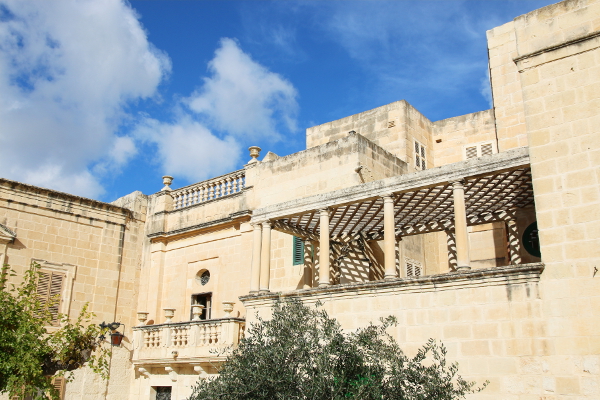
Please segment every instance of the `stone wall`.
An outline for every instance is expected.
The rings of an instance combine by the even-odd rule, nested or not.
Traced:
[[[309,128],[306,132],[307,148],[318,146],[344,137],[353,130],[407,163],[411,167],[410,172],[414,171],[414,139],[426,147],[427,168],[434,166],[433,159],[430,133],[432,129],[432,125],[430,121],[404,99],[387,105],[324,124]]]
[[[497,146],[495,123],[493,110],[487,110],[433,122],[433,157],[435,161],[435,166],[440,166],[465,160],[465,148],[483,142],[492,142],[495,149]]]
[[[527,135],[523,105],[522,93],[517,68],[513,60],[517,56],[516,39],[514,28],[514,21],[487,31],[489,66],[490,80],[494,106],[494,112],[499,151],[504,151],[508,149],[527,145]]]
[[[398,319],[398,325],[389,331],[410,357],[431,338],[442,341],[448,350],[448,361],[458,361],[460,374],[468,380],[475,380],[479,385],[489,379],[490,385],[480,394],[467,396],[471,399],[517,399],[519,394],[527,392],[531,387],[542,383],[541,371],[544,367],[536,355],[547,348],[548,342],[544,337],[546,316],[540,295],[538,282],[543,266],[538,263],[514,268],[506,267],[401,280],[393,282],[379,282],[304,290],[288,293],[259,296],[246,296],[242,298],[248,311],[248,323],[252,323],[256,313],[268,319],[274,301],[280,298],[299,296],[308,306],[321,301],[325,310],[339,321],[344,330],[351,331],[378,322],[380,318],[392,315]]]
[[[344,137],[291,155],[257,163],[247,171],[248,180],[253,183],[252,199],[249,203],[252,209],[267,206],[273,204],[335,190],[356,185],[365,182],[398,175],[406,172],[406,164],[384,149],[370,142],[359,134],[350,134],[344,133]],[[365,167],[357,172],[359,166]]]
[[[130,209],[45,189],[0,179],[0,221],[16,233],[16,239],[7,245],[6,261],[18,274],[10,280],[20,280],[33,259],[40,263],[43,269],[64,272],[67,277],[62,289],[60,311],[73,318],[77,316],[84,305],[89,304],[88,310],[96,314],[93,323],[118,321],[126,325],[124,347],[114,352],[110,384],[103,382],[87,369],[77,371],[77,379],[68,386],[67,398],[104,398],[104,393],[112,393],[114,399],[126,399],[131,371],[127,361],[128,353],[126,349],[131,339],[131,327],[135,322],[143,231],[146,209],[146,197],[137,191],[121,202]]]
[[[569,0],[537,10],[515,19],[513,33],[516,39],[518,56],[515,60],[523,90],[524,107],[528,132],[538,225],[542,252],[542,259],[546,266],[541,285],[544,313],[547,317],[545,335],[547,345],[540,354],[544,356],[538,372],[541,380],[538,392],[562,398],[600,398],[600,338],[597,312],[600,308],[600,277],[596,272],[600,259],[600,197],[598,188],[600,175],[600,1]]]

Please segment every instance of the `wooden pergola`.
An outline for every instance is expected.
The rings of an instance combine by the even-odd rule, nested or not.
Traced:
[[[531,173],[527,148],[521,148],[493,155],[363,184],[353,187],[270,206],[254,211],[252,219],[254,226],[253,276],[251,292],[268,291],[269,274],[270,228],[320,243],[320,270],[319,286],[329,285],[329,240],[346,235],[363,234],[374,240],[384,239],[386,280],[395,278],[395,242],[402,237],[440,231],[452,231],[456,240],[458,268],[469,268],[469,251],[467,226],[499,221],[514,221],[515,210],[534,204]],[[511,253],[511,260],[515,259],[515,255]]]

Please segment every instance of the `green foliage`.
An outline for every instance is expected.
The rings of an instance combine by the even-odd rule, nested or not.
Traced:
[[[65,315],[59,314],[60,328],[49,334],[47,327],[52,325],[52,316],[50,309],[59,299],[53,299],[49,302],[41,302],[36,292],[36,284],[39,274],[39,265],[33,262],[25,274],[22,283],[16,287],[13,283],[7,287],[8,277],[17,275],[7,266],[3,266],[0,278],[0,341],[0,394],[5,393],[12,397],[23,398],[27,396],[37,399],[58,398],[58,394],[52,385],[52,375],[63,376],[68,380],[72,379],[72,371],[83,366],[86,362],[94,371],[106,379],[108,375],[108,360],[110,356],[110,350],[99,345],[96,338],[103,333],[98,325],[89,323],[94,314],[87,311],[87,304],[82,310],[77,319],[73,322]]]
[[[285,399],[344,400],[348,399],[377,400],[448,400],[464,398],[465,394],[484,389],[473,389],[475,382],[467,382],[457,374],[457,363],[448,365],[445,360],[446,349],[431,339],[413,358],[407,357],[386,330],[397,323],[394,317],[383,318],[380,325],[371,325],[352,333],[342,333],[339,323],[318,306],[314,309],[303,305],[298,299],[275,304],[272,319],[266,321],[258,317],[258,322],[249,329],[248,334],[224,364],[215,379],[201,380],[194,389],[191,400],[263,400]]]

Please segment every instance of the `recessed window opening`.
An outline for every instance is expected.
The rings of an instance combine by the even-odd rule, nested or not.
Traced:
[[[483,142],[467,146],[464,148],[465,154],[465,159],[467,160],[494,154],[496,151],[494,144],[494,142]]]
[[[422,145],[422,144],[415,140],[414,143],[415,168],[420,170],[424,170],[427,168],[426,165],[426,151],[425,146]]]
[[[171,400],[172,391],[172,387],[170,386],[155,386],[157,387],[153,387],[154,395],[156,396],[153,396],[155,400]]]
[[[205,269],[201,269],[196,275],[195,279],[197,283],[203,286],[207,284],[210,280],[210,272]]]
[[[409,258],[405,258],[405,265],[406,277],[417,277],[422,276],[423,270],[422,265],[419,261],[413,260]]]
[[[191,305],[200,305],[205,306],[200,317],[201,320],[206,320],[211,319],[212,291],[207,293],[193,294],[191,297]],[[193,317],[191,306],[190,309],[190,321]]]

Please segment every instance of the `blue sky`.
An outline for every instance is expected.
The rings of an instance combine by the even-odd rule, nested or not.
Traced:
[[[174,188],[238,169],[249,160],[247,146],[256,145],[282,156],[305,149],[304,129],[403,99],[434,121],[490,108],[485,31],[554,1],[531,0],[429,1],[167,1],[73,0],[57,1],[0,0],[0,176],[109,202],[137,189],[149,195],[161,189],[161,175],[174,175]]]

